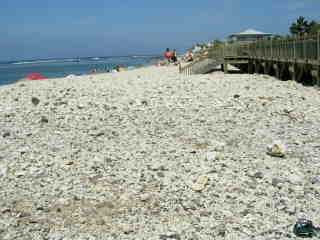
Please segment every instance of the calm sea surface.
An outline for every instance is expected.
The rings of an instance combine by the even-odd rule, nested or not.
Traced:
[[[67,76],[71,74],[77,75],[81,75],[90,73],[94,68],[99,72],[106,72],[114,68],[115,66],[120,65],[126,67],[137,67],[146,65],[151,64],[157,61],[161,57],[157,56],[127,56],[125,57],[92,57],[86,58],[64,59],[35,60],[26,61],[4,62],[0,62],[0,85],[10,84],[16,81],[25,78],[29,74],[35,72],[41,73],[43,75],[48,78],[54,78],[63,77]]]

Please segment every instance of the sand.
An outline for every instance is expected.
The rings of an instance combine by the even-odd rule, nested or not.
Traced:
[[[72,239],[233,239],[294,239],[292,228],[298,218],[305,217],[320,225],[320,128],[319,119],[320,95],[318,89],[304,86],[292,81],[281,81],[268,76],[258,75],[212,73],[208,75],[183,76],[178,74],[178,67],[147,67],[126,72],[25,82],[0,87],[0,239],[47,239],[51,240]],[[273,156],[267,153],[268,146],[276,141],[282,146],[284,157]]]

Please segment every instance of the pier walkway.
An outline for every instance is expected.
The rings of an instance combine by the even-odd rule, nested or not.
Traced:
[[[241,43],[236,43],[230,44],[226,43],[218,47],[210,49],[208,56],[185,66],[180,68],[180,73],[189,75],[194,74],[208,73],[220,64],[225,73],[228,73],[228,65],[234,65],[242,71],[248,73],[256,73],[272,75],[280,79],[286,80],[291,79],[299,82],[306,81],[312,84],[320,85],[320,33],[305,37],[282,39],[276,39],[260,40],[250,43],[245,44]]]

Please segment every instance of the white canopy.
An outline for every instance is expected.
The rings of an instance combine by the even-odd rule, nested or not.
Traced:
[[[271,35],[273,34],[261,32],[254,29],[248,29],[242,32],[236,33],[231,35],[231,37],[236,36],[252,35],[256,35],[265,36]]]

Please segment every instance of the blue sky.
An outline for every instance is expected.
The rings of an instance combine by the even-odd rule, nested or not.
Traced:
[[[131,54],[150,54],[162,52],[165,47],[177,48],[181,51],[196,42],[201,42],[219,38],[225,38],[228,34],[251,28],[266,32],[286,34],[289,26],[298,16],[302,15],[310,19],[320,20],[320,0],[271,0],[267,1],[251,0],[162,0],[158,1],[150,0],[63,0],[0,0],[0,60],[8,60],[59,57],[92,56],[122,55]]]

